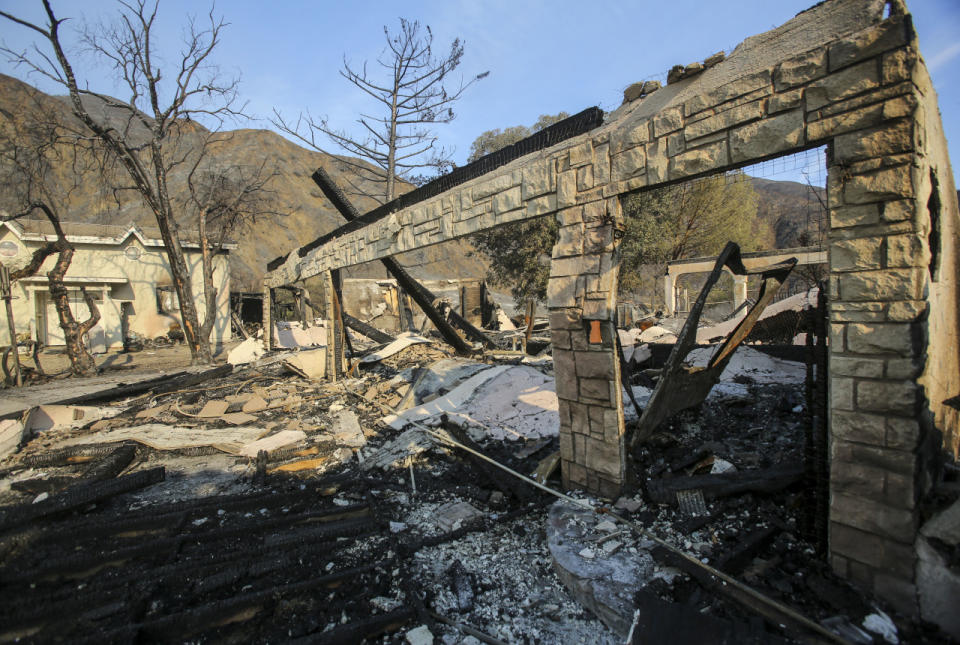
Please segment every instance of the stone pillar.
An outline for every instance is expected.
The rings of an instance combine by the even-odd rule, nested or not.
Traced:
[[[748,276],[744,275],[733,275],[733,302],[735,310],[747,301],[748,294]],[[742,317],[746,315],[746,310],[743,310],[737,317]]]
[[[557,393],[559,399],[561,466],[564,487],[583,489],[595,494],[615,499],[620,492],[626,476],[622,394],[616,343],[616,288],[619,264],[618,236],[622,220],[619,199],[612,198],[560,210],[557,215],[561,227],[558,244],[554,247],[548,293]]]
[[[663,277],[663,292],[665,307],[664,312],[666,316],[673,316],[677,308],[676,305],[676,300],[675,277],[668,272]]]
[[[262,305],[262,316],[263,346],[266,351],[272,351],[272,327],[273,323],[271,314],[272,310],[272,290],[268,284],[264,283]]]
[[[833,570],[892,602],[902,613],[917,614],[914,541],[917,529],[919,500],[926,465],[921,458],[924,431],[922,392],[916,381],[925,360],[922,324],[927,277],[924,267],[923,241],[916,230],[926,197],[915,148],[916,124],[909,118],[897,118],[866,131],[836,136],[831,146],[832,165],[828,166],[828,196],[830,211],[830,339],[829,394],[831,449],[830,554]]]

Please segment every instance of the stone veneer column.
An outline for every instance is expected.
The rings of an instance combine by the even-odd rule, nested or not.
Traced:
[[[916,382],[926,359],[923,326],[927,285],[924,212],[930,188],[921,171],[922,161],[915,151],[921,129],[917,121],[915,95],[904,96],[902,110],[885,113],[888,118],[875,127],[834,137],[829,153],[828,192],[830,211],[830,396],[831,460],[830,547],[831,563],[835,571],[888,599],[904,612],[916,614],[914,541],[918,519],[918,500],[923,491],[925,424],[923,420],[923,392]]]
[[[272,325],[273,323],[271,314],[272,308],[272,289],[265,281],[263,289],[262,310],[262,318],[263,344],[264,350],[269,352],[273,349],[272,342]]]
[[[548,292],[557,395],[559,400],[561,468],[564,487],[584,489],[592,493],[614,498],[619,494],[625,480],[624,424],[615,328],[616,288],[619,262],[618,239],[622,218],[619,199],[615,197],[559,210],[557,216],[560,226],[558,243],[554,248]]]

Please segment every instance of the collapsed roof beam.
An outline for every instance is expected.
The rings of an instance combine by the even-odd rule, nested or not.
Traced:
[[[391,256],[380,259],[388,272],[396,279],[399,286],[408,293],[436,327],[445,341],[461,354],[473,353],[473,349],[453,327],[459,328],[471,339],[489,348],[495,348],[496,344],[485,334],[452,310],[448,314],[450,321],[433,306],[438,298],[409,274]],[[358,219],[360,214],[322,167],[313,172],[312,178],[328,199],[348,222]]]

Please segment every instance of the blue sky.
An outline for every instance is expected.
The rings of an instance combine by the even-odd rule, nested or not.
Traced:
[[[729,51],[748,36],[774,28],[813,4],[813,0],[747,0],[718,4],[688,0],[619,2],[569,2],[565,0],[459,0],[395,2],[330,2],[221,0],[216,9],[230,23],[215,58],[224,71],[241,75],[241,92],[250,113],[263,119],[246,127],[271,127],[267,119],[275,108],[291,118],[308,108],[314,115],[327,115],[332,124],[350,129],[357,111],[370,107],[364,96],[338,74],[344,55],[354,63],[375,59],[384,47],[383,27],[397,28],[400,16],[432,26],[437,51],[445,51],[455,36],[466,42],[461,70],[466,78],[488,70],[490,76],[471,87],[456,107],[457,120],[438,129],[442,145],[455,148],[454,161],[463,163],[474,138],[487,129],[533,123],[541,113],[576,112],[595,104],[608,111],[620,105],[623,89],[634,81],[664,77],[670,66],[701,60],[719,50]],[[907,0],[920,38],[920,45],[937,89],[947,137],[953,154],[955,178],[960,159],[960,0]],[[203,3],[181,0],[161,0],[160,49],[174,61],[186,15],[206,12]],[[93,21],[112,14],[113,1],[87,0],[79,2],[53,2],[57,14]],[[23,48],[33,40],[29,31],[0,21],[0,36],[9,47]],[[111,93],[120,90],[107,74],[78,63],[92,87]],[[38,2],[3,1],[4,10],[39,21]],[[0,72],[24,78],[24,71],[0,59]],[[25,79],[47,91],[58,91],[35,77]]]

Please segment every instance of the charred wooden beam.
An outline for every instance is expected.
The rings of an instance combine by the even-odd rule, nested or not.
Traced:
[[[471,340],[483,343],[485,347],[493,348],[497,345],[485,334],[454,312],[449,312],[449,322],[432,304],[437,300],[436,296],[424,287],[404,270],[392,257],[380,259],[388,272],[394,277],[401,288],[408,293],[436,327],[445,341],[455,348],[458,353],[472,354],[472,349],[455,330],[454,327],[461,329]],[[318,168],[311,177],[334,206],[348,222],[354,221],[361,216],[329,176],[322,168]]]
[[[649,481],[647,485],[647,492],[653,501],[660,504],[677,504],[677,492],[689,490],[701,490],[705,499],[712,499],[749,492],[772,493],[783,489],[800,480],[804,474],[804,464],[788,464],[762,470],[675,477]]]
[[[58,495],[36,503],[18,505],[0,510],[0,532],[40,518],[71,510],[110,498],[119,494],[132,491],[164,480],[165,476],[164,466],[137,472],[119,478],[101,482],[79,484]]]
[[[389,343],[395,341],[394,337],[348,314],[344,311],[342,315],[346,326],[378,343]]]
[[[719,256],[680,333],[630,442],[634,446],[650,437],[659,425],[677,412],[700,405],[717,382],[736,349],[748,336],[764,310],[769,305],[797,262],[796,257],[775,265],[749,270],[744,267],[737,244],[729,242]],[[757,302],[713,354],[705,368],[684,366],[684,361],[696,343],[696,335],[700,317],[710,292],[720,277],[725,267],[736,275],[761,275],[762,281]]]

